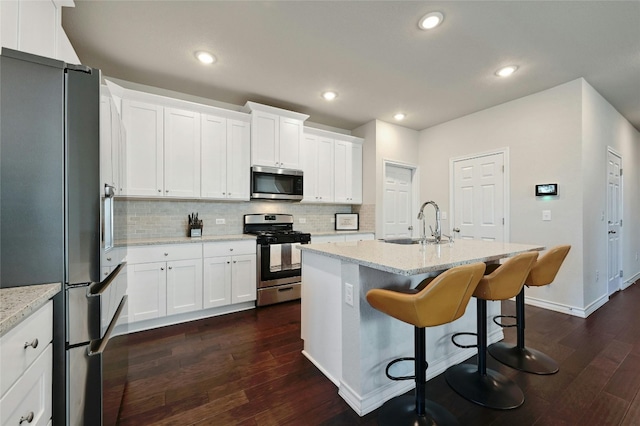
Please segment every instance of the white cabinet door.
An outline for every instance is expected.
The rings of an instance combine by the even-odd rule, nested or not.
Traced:
[[[255,165],[260,165],[272,167],[280,167],[279,153],[280,123],[280,116],[260,111],[252,111],[251,142],[251,163]]]
[[[117,196],[120,192],[120,160],[121,136],[122,132],[121,127],[121,121],[113,100],[108,96],[102,94],[100,105],[100,165],[101,179],[99,191],[101,195],[104,195],[104,184],[114,185]]]
[[[334,200],[334,145],[334,140],[329,138],[321,137],[318,140],[316,155],[317,168],[317,195],[320,202],[333,202]]]
[[[129,323],[166,316],[166,262],[156,262],[154,263],[135,264],[127,266],[129,305]]]
[[[358,144],[352,144],[351,173],[351,188],[352,192],[350,198],[350,204],[362,204],[362,170],[363,166],[362,151],[362,145]]]
[[[232,283],[231,287],[232,291],[231,303],[236,303],[252,301],[256,300],[257,295],[256,266],[256,255],[239,255],[232,257]]]
[[[56,5],[54,1],[19,1],[18,45],[17,49],[34,54],[52,58],[56,57],[56,32],[58,23]]]
[[[300,169],[300,145],[302,140],[303,130],[303,121],[286,117],[279,117],[279,133],[280,135],[278,151],[278,167],[292,169]]]
[[[195,112],[173,108],[164,108],[164,196],[188,198],[200,197],[200,114]]]
[[[362,204],[362,147],[360,144],[343,141],[336,141],[335,146],[335,182],[334,189],[335,187],[334,199],[336,203],[358,204]]]
[[[170,262],[167,262],[167,315],[178,314],[202,309],[203,305],[203,292],[202,263],[202,259],[190,259]]]
[[[99,187],[100,194],[104,196],[104,184],[113,185],[115,181],[113,174],[112,145],[111,101],[110,96],[101,95],[100,100],[100,171],[101,179]]]
[[[223,306],[231,304],[231,276],[232,272],[231,263],[231,257],[227,256],[213,257],[204,259],[204,271],[203,308],[209,308]]]
[[[164,187],[163,176],[163,160],[164,156],[163,147],[163,107],[148,103],[124,99],[122,102],[123,120],[126,131],[125,153],[126,157],[126,167],[124,175],[123,195],[138,196],[162,196]]]
[[[333,202],[334,184],[334,140],[330,138],[309,134],[305,134],[304,139],[301,145],[300,155],[302,168],[304,172],[304,202],[322,203]]]
[[[210,115],[202,115],[202,138],[201,142],[202,156],[201,160],[202,182],[202,187],[201,196],[205,198],[226,198],[227,186],[227,119]]]
[[[303,186],[304,202],[318,202],[317,177],[317,146],[319,137],[315,135],[305,134],[300,148],[301,166],[304,174],[303,179]]]
[[[250,193],[250,127],[249,123],[237,120],[227,120],[227,162],[228,166],[226,179],[227,185],[227,198],[237,200],[242,200],[249,201]]]
[[[350,186],[351,184],[351,143],[342,141],[336,141],[335,146],[335,154],[334,159],[335,171],[334,200],[338,203],[348,203],[351,192]]]

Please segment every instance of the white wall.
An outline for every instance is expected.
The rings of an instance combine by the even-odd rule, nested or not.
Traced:
[[[383,234],[383,216],[384,160],[392,161],[418,167],[418,140],[419,132],[400,126],[378,120],[374,120],[352,131],[352,135],[364,138],[363,151],[363,204],[375,204],[375,215],[376,237],[380,238]]]
[[[422,194],[445,206],[449,205],[449,159],[508,147],[510,162],[510,233],[512,242],[544,244],[549,247],[559,244],[572,244],[572,249],[556,280],[551,286],[527,289],[527,299],[530,303],[585,317],[607,300],[606,268],[607,262],[606,221],[601,218],[606,212],[606,150],[609,145],[623,156],[624,178],[624,250],[623,265],[625,281],[629,284],[639,278],[640,264],[636,259],[640,244],[640,134],[582,78],[547,90],[421,131],[419,139],[419,163],[423,169],[421,182]],[[535,198],[534,190],[535,183],[559,183],[559,196],[551,199]],[[552,211],[552,222],[543,222],[540,216],[543,209]],[[444,230],[450,230],[451,224],[443,223]],[[596,281],[596,269],[600,277]]]
[[[606,242],[607,230],[607,189],[606,178],[607,148],[610,147],[623,157],[623,216],[622,239],[623,252],[622,267],[624,272],[623,280],[628,285],[639,278],[640,268],[640,261],[635,258],[640,248],[640,133],[624,118],[591,86],[582,79],[583,113],[583,168],[584,178],[583,219],[585,240],[584,245],[585,279],[585,301],[587,305],[607,293],[607,246]],[[600,279],[595,281],[595,269],[600,271]]]

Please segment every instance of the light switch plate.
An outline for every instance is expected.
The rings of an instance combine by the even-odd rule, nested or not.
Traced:
[[[353,285],[348,283],[345,283],[345,303],[350,306],[353,306],[354,302],[353,301]]]
[[[223,218],[216,218],[216,225],[224,225],[225,223],[225,219]]]

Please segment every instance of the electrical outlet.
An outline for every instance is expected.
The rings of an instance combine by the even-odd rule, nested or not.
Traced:
[[[543,210],[542,213],[542,220],[545,221],[551,221],[551,210]]]
[[[218,225],[224,225],[226,221],[225,220],[224,218],[216,218],[215,222],[217,226]]]
[[[354,306],[353,297],[353,285],[348,283],[345,283],[345,303],[350,306]]]
[[[330,219],[330,223],[335,223],[335,217],[331,217]]]
[[[640,253],[636,252],[636,256],[635,257],[637,262],[639,259],[639,254]]]
[[[303,224],[306,223],[306,218],[299,218],[299,223]]]
[[[596,270],[595,275],[595,281],[597,282],[599,279],[599,270]]]
[[[447,212],[443,211],[441,213],[441,220],[447,220]]]

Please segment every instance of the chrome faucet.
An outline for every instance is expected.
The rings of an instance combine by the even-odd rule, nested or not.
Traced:
[[[424,244],[426,244],[427,236],[426,238],[426,233],[424,215],[423,211],[426,205],[432,205],[435,209],[436,223],[435,225],[436,227],[435,232],[430,225],[431,234],[434,238],[436,244],[440,244],[442,236],[441,227],[441,219],[440,210],[437,204],[433,201],[426,201],[421,207],[417,219],[422,221],[422,233],[421,238]]]

